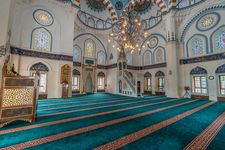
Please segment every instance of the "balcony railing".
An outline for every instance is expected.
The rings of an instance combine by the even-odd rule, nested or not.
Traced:
[[[108,30],[108,29],[112,28],[112,22],[110,18],[109,18],[106,20],[101,19],[94,16],[83,11],[79,10],[79,13],[78,11],[77,16],[81,23],[85,24],[84,25],[97,30]]]

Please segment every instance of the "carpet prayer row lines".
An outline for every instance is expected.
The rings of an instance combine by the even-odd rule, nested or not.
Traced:
[[[133,98],[122,96],[107,94],[94,94],[92,95],[82,96],[65,99],[38,100],[38,108],[37,121],[31,124],[18,121],[5,127],[0,130],[0,149],[77,149],[75,150],[84,149],[131,149],[140,150],[149,149],[211,149],[220,150],[224,149],[225,142],[223,138],[225,134],[225,103],[217,103],[209,101],[203,101],[191,99],[175,99],[157,96],[146,96],[142,98]]]

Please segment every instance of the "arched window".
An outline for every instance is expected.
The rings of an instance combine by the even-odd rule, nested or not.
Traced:
[[[104,28],[104,24],[102,20],[98,20],[96,24],[97,28],[102,29]]]
[[[39,77],[39,93],[42,94],[46,94],[47,92],[47,74],[49,71],[48,67],[44,64],[40,62],[38,63],[37,63],[31,66],[30,71],[32,76],[34,76],[36,73]]]
[[[88,25],[91,27],[95,27],[95,20],[94,19],[90,17],[88,20]]]
[[[222,27],[221,27],[214,32],[212,36],[213,43],[212,41],[213,48],[213,51],[216,52],[220,52],[225,51],[225,26],[224,26]]]
[[[207,84],[207,71],[203,68],[199,67],[195,67],[197,68],[192,69],[190,73],[190,74],[192,77],[192,93],[199,94],[207,94],[208,90],[206,89],[208,89]]]
[[[156,91],[160,92],[164,92],[165,82],[165,75],[162,71],[158,71],[155,75],[156,79],[156,87],[157,87]]]
[[[152,75],[148,72],[147,71],[144,75],[144,77],[145,83],[144,81],[145,85],[145,91],[148,92],[152,90],[152,80],[151,82]]]
[[[50,32],[48,30],[44,28],[38,28],[34,30],[33,29],[32,36],[31,48],[37,50],[51,51],[52,41],[52,36]]]
[[[101,91],[101,90],[105,90],[105,74],[103,72],[99,72],[97,76],[98,84],[97,89]]]
[[[145,66],[153,64],[151,62],[152,59],[151,58],[152,56],[150,52],[148,51],[147,50],[144,54],[144,64],[143,65]]]
[[[220,66],[219,66],[216,71],[217,77],[218,75],[219,83],[219,94],[223,96],[225,96],[225,64],[224,64]]]
[[[85,41],[85,57],[94,58],[95,56],[95,44],[93,40],[91,39],[89,39]]]
[[[99,53],[98,51],[97,61],[99,65],[105,65],[105,56],[106,58],[105,53],[104,51],[100,51]]]
[[[72,85],[72,89],[73,93],[77,93],[80,89],[80,72],[78,70],[74,69],[73,72]]]
[[[208,52],[207,47],[207,38],[205,36],[201,35],[195,35],[189,40],[188,41],[188,46],[187,57],[195,57],[204,55],[208,53],[207,50]]]
[[[165,63],[163,62],[165,62],[164,57],[164,50],[161,48],[157,48],[155,51],[155,64]]]
[[[81,48],[80,47],[76,45],[75,47],[74,45],[73,52],[73,61],[76,62],[80,62],[81,60]]]

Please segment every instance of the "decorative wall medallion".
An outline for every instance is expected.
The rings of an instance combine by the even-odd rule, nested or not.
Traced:
[[[208,79],[210,80],[214,80],[214,76],[209,76]]]
[[[215,13],[210,13],[203,16],[198,20],[196,26],[198,30],[203,31],[209,30],[213,28],[215,26],[216,26],[220,19],[220,15],[219,14],[214,12]]]
[[[44,10],[40,9],[38,9],[34,11],[33,16],[36,22],[41,25],[45,26],[49,26],[53,24],[54,20],[52,15],[48,12]]]
[[[123,3],[121,1],[117,1],[115,4],[115,8],[118,10],[121,10],[123,7]]]
[[[151,38],[149,41],[149,45],[148,43],[149,48],[155,48],[158,44],[158,38],[156,37]]]

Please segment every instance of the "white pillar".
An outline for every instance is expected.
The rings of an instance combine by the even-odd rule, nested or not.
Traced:
[[[179,63],[178,52],[176,36],[176,30],[174,16],[174,12],[172,9],[169,14],[165,17],[166,19],[166,28],[167,34],[166,53],[167,70],[166,77],[166,94],[168,97],[172,97],[177,98],[179,97],[179,84],[178,86],[179,80],[179,76],[178,71]]]

